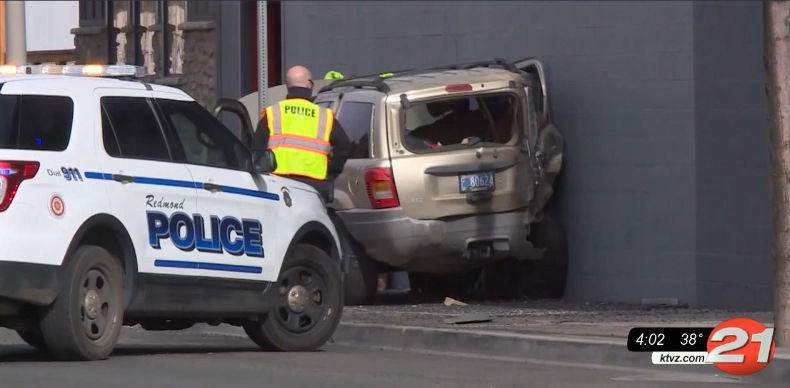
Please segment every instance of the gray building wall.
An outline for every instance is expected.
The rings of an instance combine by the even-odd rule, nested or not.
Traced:
[[[700,2],[694,4],[694,42],[695,100],[696,104],[697,248],[698,299],[701,304],[718,307],[731,307],[734,300],[757,301],[759,307],[769,308],[772,265],[770,250],[771,226],[771,204],[769,198],[769,166],[766,98],[764,88],[762,5],[758,2],[749,3],[727,2]]]
[[[766,131],[761,60],[762,44],[760,2],[737,4],[674,2],[471,2],[452,4],[439,2],[283,2],[283,65],[306,64],[319,76],[331,68],[350,75],[492,58],[540,57],[547,66],[555,119],[567,139],[567,157],[558,198],[569,239],[571,260],[567,296],[574,299],[638,302],[643,298],[676,297],[691,305],[768,308],[771,295],[765,287],[770,278],[768,226]]]

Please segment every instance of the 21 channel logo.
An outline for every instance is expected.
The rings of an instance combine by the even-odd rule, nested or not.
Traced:
[[[756,373],[764,369],[773,358],[776,346],[774,335],[774,328],[768,328],[758,321],[746,318],[734,318],[721,323],[713,330],[707,342],[708,360],[725,372],[736,375],[748,375]]]

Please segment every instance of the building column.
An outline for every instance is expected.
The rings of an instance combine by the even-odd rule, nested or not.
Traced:
[[[216,47],[216,32],[215,23],[210,21],[193,21],[179,24],[177,28],[183,32],[184,40],[184,50],[183,73],[181,77],[182,88],[205,108],[212,110],[217,100],[216,79],[217,60],[215,55]]]
[[[137,64],[135,59],[139,58],[142,60],[143,56],[140,44],[143,34],[147,31],[146,27],[129,25],[127,25],[119,29],[119,33],[125,34],[126,42],[124,49],[126,64]]]
[[[96,26],[92,27],[81,27],[70,29],[74,37],[77,64],[89,64],[93,63],[100,64],[109,64],[117,62],[115,52],[117,46],[116,37],[120,30],[115,27]]]
[[[6,35],[7,41],[7,63],[21,65],[27,63],[26,46],[25,13],[25,6],[23,1],[6,1],[6,25],[7,31]]]
[[[170,56],[171,52],[163,52],[163,45],[159,43],[167,37],[172,37],[175,26],[171,24],[153,24],[148,29],[149,31],[153,31],[154,51],[155,73],[158,75],[164,75],[170,69],[163,69],[164,62],[164,58]]]

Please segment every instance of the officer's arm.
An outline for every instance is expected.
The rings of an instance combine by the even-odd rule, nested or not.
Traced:
[[[261,118],[258,123],[254,134],[252,138],[251,150],[264,150],[268,148],[269,134],[270,132],[268,127],[266,118],[265,113]]]
[[[330,160],[329,159],[328,171],[330,175],[339,175],[342,171],[345,164],[350,155],[352,145],[344,130],[338,121],[334,120],[333,128],[330,137],[330,143],[332,146],[332,154]]]

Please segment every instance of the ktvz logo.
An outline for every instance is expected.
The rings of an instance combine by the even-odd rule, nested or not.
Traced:
[[[736,375],[750,375],[764,369],[773,357],[776,345],[773,339],[774,328],[767,328],[760,322],[745,318],[735,318],[719,324],[712,332],[707,342],[708,362],[712,363],[725,372]]]

